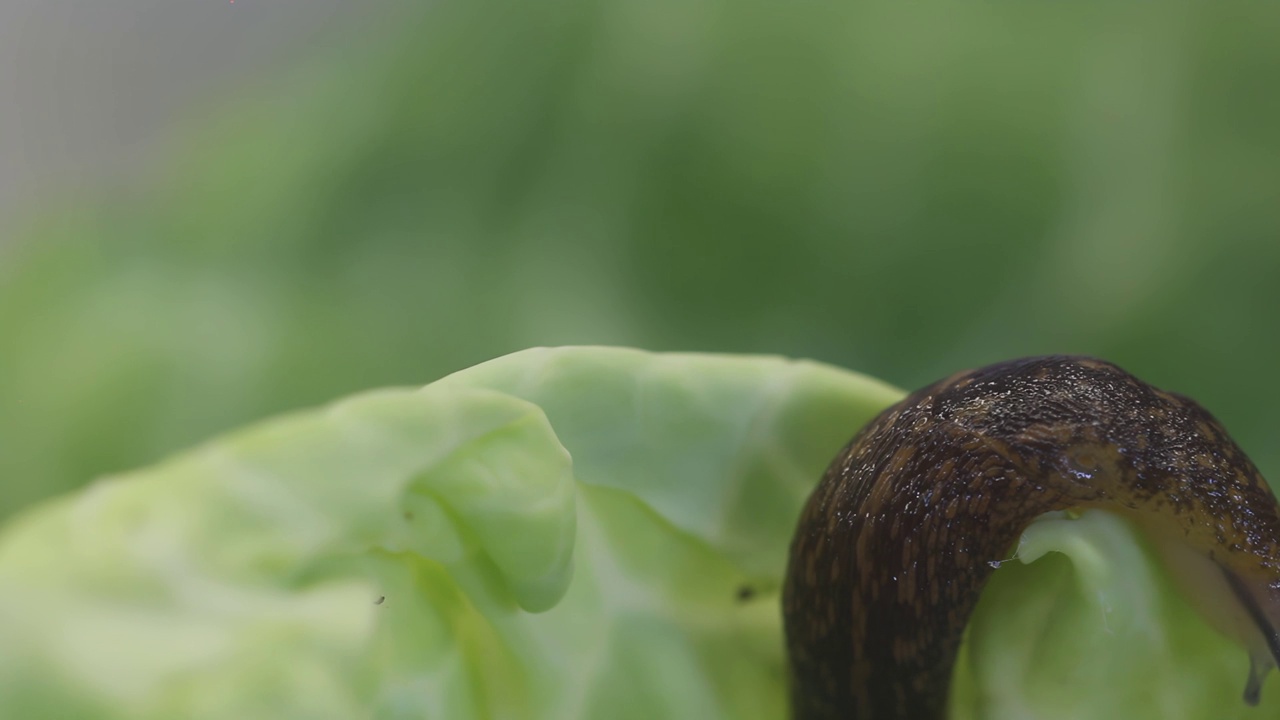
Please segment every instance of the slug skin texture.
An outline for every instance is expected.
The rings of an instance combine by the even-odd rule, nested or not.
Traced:
[[[1280,661],[1280,520],[1276,499],[1251,461],[1209,413],[1191,399],[1152,387],[1110,363],[1086,357],[1053,356],[1016,360],[960,373],[919,390],[881,414],[854,437],[833,462],[803,510],[792,545],[782,600],[795,720],[931,720],[944,718],[951,675],[965,626],[996,561],[1006,558],[1027,525],[1046,511],[1104,509],[1128,518],[1151,540],[1181,588],[1213,626],[1244,644],[1253,664],[1244,692],[1244,701],[1256,704],[1264,675]]]

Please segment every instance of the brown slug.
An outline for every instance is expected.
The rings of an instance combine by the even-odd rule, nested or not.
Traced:
[[[965,627],[996,562],[1006,558],[1029,522],[1054,510],[1105,509],[1128,518],[1146,535],[1207,621],[1249,648],[1251,667],[1243,698],[1255,705],[1266,673],[1280,661],[1280,520],[1276,498],[1252,462],[1207,411],[1190,399],[1152,387],[1110,363],[1084,357],[1053,356],[1015,360],[957,374],[917,391],[882,413],[858,433],[833,462],[803,510],[792,546],[782,597],[795,720],[935,720],[944,717],[951,676]]]

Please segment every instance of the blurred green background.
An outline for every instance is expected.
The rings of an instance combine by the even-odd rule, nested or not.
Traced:
[[[817,358],[912,387],[958,369],[1030,353],[1089,353],[1116,361],[1149,381],[1196,397],[1220,417],[1270,477],[1280,477],[1280,383],[1275,382],[1280,295],[1280,9],[1267,5],[925,7],[914,3],[864,7],[709,0],[552,0],[530,3],[445,0],[395,14],[337,42],[318,40],[306,59],[219,97],[213,118],[173,130],[143,180],[105,185],[89,200],[52,202],[0,245],[0,515],[107,473],[138,466],[238,424],[374,386],[420,384],[498,355],[533,345],[608,343],[656,349],[768,353]]]

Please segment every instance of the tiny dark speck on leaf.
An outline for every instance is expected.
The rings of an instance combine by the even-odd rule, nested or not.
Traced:
[[[410,511],[405,511],[403,514],[404,519],[407,521],[412,521],[414,518],[414,514]]]
[[[385,596],[379,596],[374,602],[375,605],[381,605],[386,600]]]
[[[751,600],[755,595],[755,589],[750,585],[744,584],[738,588],[736,595],[738,602],[745,602]]]

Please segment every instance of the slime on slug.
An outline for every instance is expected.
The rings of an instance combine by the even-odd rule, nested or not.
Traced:
[[[1280,509],[1264,478],[1217,421],[1193,400],[1152,387],[1110,363],[1084,357],[1056,356],[1015,360],[957,374],[918,391],[888,409],[860,431],[833,462],[805,506],[793,541],[782,600],[791,675],[794,720],[942,719],[961,636],[985,583],[1031,521],[1048,512],[1102,509],[1124,516],[1149,537],[1179,586],[1209,623],[1247,648],[1251,663],[1242,698],[1256,705],[1266,675],[1280,659]]]

